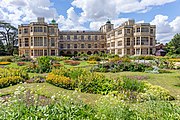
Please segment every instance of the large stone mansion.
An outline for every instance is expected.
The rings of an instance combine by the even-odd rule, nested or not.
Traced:
[[[82,31],[78,30],[74,31],[62,31],[58,29],[58,25],[54,19],[49,24],[44,21],[44,18],[38,18],[37,22],[32,22],[29,24],[23,24],[18,26],[19,53],[19,55],[27,55],[31,57],[44,56],[52,56],[71,55],[75,55],[79,53],[95,54],[100,52],[107,53],[118,54],[119,56],[130,55],[152,55],[155,51],[155,40],[156,26],[148,23],[137,23],[133,20],[129,20],[124,23],[118,27],[114,29],[114,25],[109,21],[106,22],[106,24],[100,27],[99,31]]]

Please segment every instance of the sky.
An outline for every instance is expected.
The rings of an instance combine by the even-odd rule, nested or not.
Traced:
[[[59,30],[99,30],[100,26],[106,23],[108,19],[117,27],[129,19],[134,19],[138,23],[149,23],[156,26],[156,38],[158,42],[165,43],[169,42],[173,37],[176,33],[180,33],[180,0],[0,0],[0,20],[8,22],[17,27],[21,24],[26,24],[36,21],[37,17],[45,17],[47,23],[54,19],[55,19],[59,26]]]

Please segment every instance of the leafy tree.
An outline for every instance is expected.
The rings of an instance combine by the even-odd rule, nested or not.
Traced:
[[[14,49],[17,44],[18,38],[17,40],[18,29],[13,26],[9,23],[3,22],[5,21],[0,21],[0,49],[4,49],[2,50],[6,51],[6,54],[14,55],[13,54]]]
[[[174,39],[170,39],[172,40],[167,44],[167,50],[169,55],[176,54],[180,54],[180,33],[176,34],[173,38]]]

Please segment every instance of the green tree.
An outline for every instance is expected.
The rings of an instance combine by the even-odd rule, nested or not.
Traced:
[[[3,22],[5,21],[0,21],[0,43],[4,45],[4,46],[3,50],[6,51],[7,54],[13,55],[13,53],[14,49],[18,42],[17,43],[18,39],[17,38],[18,30],[17,28],[13,26],[9,23]],[[2,45],[0,48],[2,49]]]
[[[172,40],[167,44],[167,50],[169,55],[176,54],[180,54],[180,33],[176,34],[173,38],[174,39],[170,39]]]

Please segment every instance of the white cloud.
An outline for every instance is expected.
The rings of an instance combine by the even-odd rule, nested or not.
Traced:
[[[48,19],[48,20],[54,18],[52,17],[57,16],[57,12],[55,8],[52,7],[53,4],[49,1],[51,0],[23,0],[25,1],[19,0],[1,0],[0,3],[0,11],[3,15],[3,19],[11,23],[16,26],[20,24],[28,22],[33,21],[38,17],[44,17]]]
[[[155,20],[152,20],[151,24],[152,24],[156,25],[157,39],[159,41],[164,43],[168,42],[172,39],[175,34],[180,32],[180,27],[177,26],[180,24],[180,16],[177,16],[173,21],[169,22],[168,20],[168,16],[160,15],[156,15],[154,19]]]
[[[173,29],[173,32],[178,33],[180,33],[180,26],[179,28],[180,24],[180,16],[177,16],[171,23],[170,21],[170,25]]]
[[[98,29],[108,21],[99,21],[97,22],[90,22],[90,29],[93,30],[100,30]],[[114,24],[114,28],[115,28],[119,26],[123,23],[129,19],[127,18],[121,18],[117,19],[111,20],[111,23]]]
[[[67,12],[67,18],[65,18],[65,17],[61,15],[59,16],[57,21],[59,24],[60,29],[63,30],[77,30],[80,29],[78,30],[86,29],[88,28],[82,27],[84,26],[80,23],[82,22],[79,22],[80,17],[75,13],[77,12],[75,12],[73,7],[72,7],[68,9]]]
[[[100,21],[105,20],[109,18],[112,19],[117,19],[118,15],[121,13],[142,12],[141,13],[149,12],[148,11],[154,6],[162,5],[168,3],[176,1],[174,0],[137,0],[74,0],[72,3],[72,5],[78,8],[82,9],[81,17],[80,19],[85,21],[89,20],[90,21],[95,21],[93,20]]]
[[[151,23],[152,24],[158,25],[157,26],[157,33],[168,33],[172,31],[172,29],[170,25],[169,24],[168,20],[168,16],[158,15],[156,15],[154,19]]]

